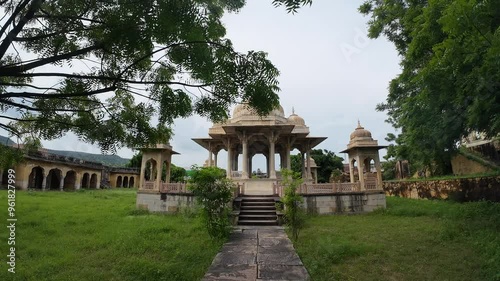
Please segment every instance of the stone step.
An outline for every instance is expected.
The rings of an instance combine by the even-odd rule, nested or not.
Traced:
[[[278,221],[276,220],[239,220],[238,223],[238,225],[266,225],[273,226],[278,225]]]
[[[256,215],[240,214],[239,216],[239,220],[277,220],[277,216],[276,214],[272,215]]]
[[[274,201],[270,202],[252,202],[242,201],[241,204],[243,206],[275,206],[275,202]]]
[[[245,202],[275,202],[275,201],[274,197],[242,197],[242,201]]]
[[[275,215],[276,217],[276,211],[274,210],[240,210],[240,215]]]
[[[271,210],[275,211],[276,209],[276,207],[274,205],[270,206],[248,206],[242,205],[240,208],[240,210]]]

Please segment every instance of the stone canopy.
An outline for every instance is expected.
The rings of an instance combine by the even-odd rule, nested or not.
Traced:
[[[309,136],[310,131],[303,118],[293,112],[289,117],[285,117],[284,109],[280,106],[273,110],[266,116],[260,116],[246,104],[242,103],[237,105],[233,111],[232,117],[223,123],[215,123],[209,130],[207,138],[192,138],[196,143],[208,150],[208,166],[216,166],[218,152],[222,150],[228,151],[227,174],[228,178],[237,178],[248,179],[252,173],[252,157],[257,154],[263,154],[267,160],[267,174],[270,179],[276,179],[277,175],[275,167],[275,154],[280,154],[280,168],[291,169],[290,154],[292,150],[297,149],[310,160],[310,150],[326,139],[326,137],[315,137]],[[303,167],[303,175],[306,180],[311,178],[311,168],[308,161],[303,160],[307,167]],[[242,165],[240,173],[238,165],[238,158],[242,154]]]

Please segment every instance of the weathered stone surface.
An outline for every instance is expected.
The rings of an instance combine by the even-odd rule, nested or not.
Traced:
[[[273,265],[303,265],[300,259],[296,253],[293,247],[286,246],[282,246],[262,247],[259,246],[258,250],[257,261],[258,264]]]
[[[239,265],[229,264],[218,264],[211,267],[202,280],[204,281],[219,280],[229,280],[234,281],[245,280],[255,280],[257,277],[257,265],[237,264]]]
[[[214,259],[213,263],[218,264],[227,264],[225,265],[232,264],[234,265],[239,264],[245,264],[249,265],[256,264],[256,259],[257,251],[255,250],[244,249],[232,251],[227,251],[228,247],[222,249],[222,251],[218,253]]]
[[[489,200],[495,202],[500,202],[500,177],[479,177],[477,178],[470,178],[450,180],[418,181],[410,181],[384,182],[383,185],[385,193],[390,196],[397,196],[416,199],[443,199],[452,198],[458,201],[470,201]]]
[[[307,270],[302,266],[278,265],[261,265],[258,269],[258,280],[299,280],[301,281],[310,280]]]
[[[263,237],[259,237],[258,242],[259,240],[259,246],[264,246],[262,247],[271,246],[288,246],[293,247],[293,245],[289,239],[287,238],[279,238]]]
[[[239,231],[235,231],[228,242],[224,246],[214,259],[213,263],[203,279],[204,281],[219,280],[237,281],[242,280],[264,280],[268,281],[275,280],[309,280],[309,276],[300,259],[296,253],[291,242],[282,228],[274,228],[267,228],[245,229]]]
[[[282,231],[270,230],[260,230],[258,233],[258,237],[261,238],[288,238],[285,232],[281,230]]]

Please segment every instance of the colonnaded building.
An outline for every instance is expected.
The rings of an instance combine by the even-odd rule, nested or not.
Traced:
[[[25,154],[21,162],[11,167],[15,172],[15,187],[24,190],[38,190],[42,191],[49,190],[68,191],[72,190],[87,189],[98,189],[106,187],[115,187],[134,188],[139,186],[139,168],[110,167],[99,163],[51,153],[44,149],[38,151],[32,152]],[[0,169],[0,186],[8,184],[8,169]],[[8,142],[4,145],[16,147],[16,143]]]
[[[305,120],[293,112],[286,118],[283,108],[279,107],[266,116],[258,116],[247,104],[238,104],[234,110],[231,118],[223,123],[216,123],[208,130],[208,137],[192,139],[208,152],[207,166],[218,166],[218,155],[221,150],[227,151],[227,160],[226,173],[228,178],[232,179],[237,187],[234,194],[234,203],[235,217],[239,224],[278,224],[278,215],[275,209],[275,202],[279,201],[283,193],[280,170],[284,168],[291,169],[291,151],[298,149],[302,156],[302,176],[304,180],[298,191],[305,199],[304,205],[310,213],[364,212],[385,206],[385,196],[382,187],[382,177],[378,150],[386,146],[379,146],[377,141],[372,138],[371,133],[359,124],[351,135],[347,148],[343,151],[349,155],[350,182],[316,183],[315,171],[316,165],[309,152],[328,137],[312,137]],[[193,197],[184,183],[170,183],[168,178],[172,155],[177,154],[169,144],[160,144],[156,146],[143,149],[141,180],[137,197],[137,207],[162,212],[174,212],[193,203]],[[267,165],[265,178],[252,177],[253,158],[259,154],[264,155]],[[167,165],[167,177],[161,176],[163,164]],[[275,158],[279,158],[279,163],[275,163]]]

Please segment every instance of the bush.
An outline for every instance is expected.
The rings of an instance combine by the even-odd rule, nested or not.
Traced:
[[[231,208],[230,210],[229,204],[232,198],[232,190],[235,186],[230,180],[226,179],[224,171],[216,167],[206,167],[202,168],[198,167],[193,167],[190,183],[190,188],[197,199],[197,201],[201,207],[201,211],[203,220],[210,236],[215,239],[226,239],[229,235],[231,231],[230,214]]]
[[[285,189],[285,193],[282,200],[284,207],[284,218],[285,224],[292,234],[292,239],[297,242],[299,235],[300,231],[303,227],[305,222],[305,212],[302,206],[303,200],[302,196],[298,195],[296,192],[296,190],[300,185],[303,181],[298,174],[286,169],[282,171],[282,184]]]

